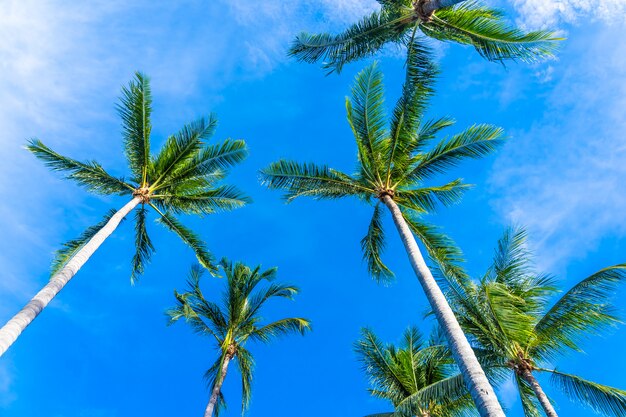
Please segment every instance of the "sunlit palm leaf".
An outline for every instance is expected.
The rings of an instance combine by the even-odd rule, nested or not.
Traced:
[[[364,259],[367,263],[370,274],[379,282],[387,282],[393,279],[394,275],[392,271],[383,263],[381,258],[385,245],[385,239],[382,224],[382,208],[379,202],[375,207],[370,225],[369,224],[367,235],[360,241]]]
[[[148,235],[146,227],[146,221],[147,211],[143,206],[135,210],[135,250],[136,252],[132,260],[132,267],[131,282],[135,282],[139,275],[143,274],[145,265],[148,263],[154,251],[154,247]]]

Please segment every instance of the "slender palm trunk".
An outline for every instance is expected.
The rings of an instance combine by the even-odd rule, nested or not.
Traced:
[[[521,373],[522,378],[528,382],[540,403],[547,417],[558,417],[558,416],[546,394],[544,392],[540,385],[532,373],[530,369],[526,369]]]
[[[97,232],[68,262],[63,269],[53,276],[45,286],[27,303],[25,307],[6,323],[0,330],[0,356],[3,355],[25,329],[41,312],[49,303],[64,287],[105,240],[117,227],[123,218],[142,201],[140,197],[135,197],[116,213],[111,218],[104,227]]]
[[[383,197],[383,201],[390,211],[405,247],[412,266],[442,329],[445,334],[453,356],[463,375],[466,385],[479,412],[482,417],[506,417],[491,386],[444,295],[426,264],[413,235],[400,210],[392,198],[387,195]]]
[[[222,365],[220,375],[214,386],[209,402],[205,411],[204,417],[212,417],[223,383],[225,379],[229,363],[232,358],[229,354],[227,354]]]

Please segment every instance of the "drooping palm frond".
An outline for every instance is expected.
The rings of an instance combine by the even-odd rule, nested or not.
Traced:
[[[472,45],[482,57],[488,60],[501,62],[509,59],[527,62],[534,62],[553,57],[558,41],[563,40],[552,32],[543,30],[539,31],[525,32],[506,23],[502,12],[479,4],[473,1],[465,1],[451,8],[440,9],[433,15],[431,21],[419,25],[420,30],[426,35],[439,40],[456,42],[461,44]]]
[[[206,244],[190,229],[184,226],[177,218],[170,214],[162,212],[152,204],[150,205],[162,216],[156,220],[171,231],[178,235],[180,239],[192,249],[195,253],[199,263],[213,274],[217,274],[217,269],[214,263],[215,260],[213,256],[208,250]]]
[[[272,189],[287,189],[285,198],[289,201],[302,196],[310,196],[317,199],[330,198],[341,198],[347,196],[362,196],[375,191],[358,183],[348,176],[325,166],[319,166],[312,164],[300,164],[291,161],[279,160],[261,171],[263,183]]]
[[[372,219],[369,225],[367,235],[360,241],[364,259],[367,263],[370,274],[379,282],[387,282],[393,279],[394,275],[392,271],[384,264],[381,258],[385,245],[385,239],[382,224],[382,208],[379,202],[375,207],[373,212]]]
[[[588,406],[598,413],[608,416],[619,416],[626,415],[626,391],[586,380],[578,376],[564,373],[554,370],[549,370],[545,369],[541,371],[552,373],[551,382],[555,385],[569,397],[572,401],[582,403]]]
[[[541,406],[538,400],[528,382],[518,375],[514,375],[515,381],[517,386],[524,414],[525,417],[543,417],[544,415],[541,410]]]
[[[128,195],[133,192],[134,187],[127,183],[121,178],[116,178],[107,173],[102,166],[93,161],[84,163],[63,156],[57,153],[45,145],[39,139],[32,139],[26,147],[31,152],[39,159],[43,161],[45,165],[54,171],[67,172],[66,178],[75,181],[80,185],[90,191],[98,194],[111,195]]]
[[[620,264],[603,269],[583,280],[573,287],[552,306],[535,326],[535,331],[537,335],[537,345],[533,351],[538,355],[545,358],[551,358],[567,349],[580,350],[579,342],[586,337],[599,334],[599,331],[619,322],[610,300],[614,294],[618,285],[626,281],[626,264]]]
[[[131,283],[135,282],[139,275],[143,274],[144,270],[145,264],[148,263],[155,249],[148,235],[146,227],[146,223],[147,209],[143,206],[135,210],[135,250],[136,252],[132,260],[132,266]]]
[[[423,187],[412,189],[399,189],[396,195],[396,202],[402,206],[419,213],[434,213],[441,204],[445,207],[458,203],[462,198],[464,194],[472,185],[462,183],[462,179],[457,179],[441,186]]]
[[[233,210],[244,206],[252,201],[244,194],[234,186],[221,186],[215,188],[195,190],[189,193],[167,194],[153,194],[154,204],[158,206],[163,210],[168,210],[178,214],[192,214],[201,215],[212,214],[217,212]]]
[[[254,360],[252,354],[244,348],[240,347],[237,354],[236,359],[237,365],[241,376],[242,408],[242,416],[249,406],[251,398],[254,364]]]
[[[83,246],[101,229],[106,225],[116,212],[116,209],[110,209],[100,222],[85,229],[78,238],[70,240],[62,245],[62,248],[55,252],[55,255],[51,265],[51,270],[50,275],[52,276],[56,275]]]
[[[130,169],[133,175],[133,180],[143,187],[148,182],[147,174],[150,168],[150,143],[152,100],[150,84],[148,77],[137,71],[134,78],[127,87],[123,88],[119,104],[117,108],[123,124],[124,149]]]

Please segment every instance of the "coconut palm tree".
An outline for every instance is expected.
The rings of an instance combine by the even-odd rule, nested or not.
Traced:
[[[601,270],[577,283],[555,302],[550,302],[558,291],[553,278],[536,272],[532,265],[532,259],[525,245],[526,233],[520,228],[507,231],[499,241],[491,268],[478,281],[460,280],[456,277],[449,278],[451,285],[447,292],[463,327],[490,368],[497,368],[512,375],[516,383],[525,415],[535,417],[543,414],[553,417],[558,415],[537,379],[538,374],[551,375],[551,383],[572,400],[608,416],[626,416],[626,391],[600,384],[554,368],[553,364],[568,353],[581,351],[581,342],[591,336],[600,336],[606,328],[618,323],[611,300],[617,285],[626,280],[626,264],[615,265]]]
[[[214,116],[199,119],[186,125],[177,133],[169,137],[156,155],[151,154],[151,114],[152,102],[149,80],[144,74],[136,73],[134,79],[123,90],[118,110],[122,120],[125,153],[130,173],[128,179],[112,176],[96,161],[80,162],[59,154],[36,139],[30,140],[27,149],[54,171],[65,172],[67,177],[95,194],[125,196],[130,199],[121,209],[110,211],[101,222],[87,229],[77,238],[65,244],[54,259],[51,279],[28,303],[25,307],[0,329],[0,356],[8,349],[25,329],[70,280],[97,249],[131,211],[135,209],[135,254],[132,259],[132,281],[142,273],[154,250],[153,244],[147,232],[146,225],[149,208],[153,209],[158,216],[157,221],[180,237],[185,244],[192,248],[201,264],[210,269],[214,269],[212,256],[200,238],[176,218],[177,214],[191,214],[202,215],[241,207],[249,201],[236,188],[218,184],[230,167],[243,160],[247,153],[245,141],[227,139],[221,143],[211,145],[205,144],[215,131],[217,121]]]
[[[388,44],[425,46],[427,37],[446,42],[453,42],[474,47],[480,55],[490,61],[518,60],[528,62],[533,62],[553,56],[559,38],[551,31],[534,31],[526,33],[519,29],[509,26],[505,21],[503,12],[480,4],[474,1],[452,0],[378,0],[382,8],[366,16],[337,35],[325,33],[314,34],[302,33],[296,37],[288,54],[302,61],[312,63],[324,60],[324,67],[331,72],[335,71],[340,72],[345,64],[373,55]]]
[[[424,119],[424,114],[436,71],[425,50],[411,47],[409,51],[406,78],[401,96],[394,108],[389,131],[385,127],[382,75],[375,63],[358,74],[350,99],[346,103],[348,118],[356,140],[358,155],[357,171],[351,175],[322,165],[304,164],[283,160],[274,163],[262,171],[263,180],[271,189],[285,189],[288,202],[303,195],[319,199],[355,197],[365,202],[374,203],[374,210],[367,234],[361,243],[370,272],[378,279],[389,278],[392,274],[380,257],[384,244],[382,217],[384,206],[389,210],[406,249],[411,264],[449,342],[453,356],[466,379],[467,385],[482,416],[504,416],[494,393],[444,296],[424,260],[414,236],[419,238],[431,256],[449,271],[456,269],[453,262],[460,254],[449,245],[448,239],[419,218],[423,215],[433,211],[439,203],[447,205],[457,202],[467,187],[460,178],[442,185],[426,185],[429,179],[468,158],[479,158],[491,153],[503,140],[502,130],[489,125],[475,125],[462,132],[439,142],[428,150],[428,144],[439,131],[453,124],[452,119],[446,118],[430,121]]]
[[[266,324],[262,322],[261,311],[269,300],[278,297],[290,299],[299,292],[298,287],[273,282],[278,269],[272,268],[262,271],[260,267],[251,268],[239,262],[232,263],[224,258],[220,263],[226,276],[226,287],[222,293],[222,303],[216,303],[205,299],[199,284],[203,273],[202,267],[193,267],[188,280],[188,289],[183,293],[175,292],[176,306],[167,312],[171,324],[182,318],[198,333],[212,338],[218,351],[217,359],[205,374],[211,391],[211,395],[204,416],[209,417],[219,414],[220,409],[226,405],[221,389],[231,361],[235,360],[241,375],[242,391],[242,413],[246,410],[250,401],[254,362],[252,354],[247,349],[248,341],[268,343],[280,336],[296,332],[303,334],[310,329],[309,320],[302,318],[285,318]],[[259,288],[262,283],[268,284]]]
[[[458,371],[440,332],[435,330],[427,341],[416,327],[411,327],[404,332],[401,346],[397,347],[391,344],[386,345],[369,329],[362,329],[362,337],[355,345],[357,354],[372,387],[369,391],[375,397],[387,400],[393,405],[394,411],[372,415],[367,417],[446,417],[475,415],[475,409],[464,384],[463,377]]]

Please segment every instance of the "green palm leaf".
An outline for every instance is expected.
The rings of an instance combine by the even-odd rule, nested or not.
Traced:
[[[364,255],[364,259],[367,263],[370,274],[379,282],[387,282],[393,279],[394,275],[392,271],[383,263],[381,257],[385,244],[384,232],[382,226],[382,209],[380,203],[375,206],[373,215],[368,230],[367,234],[361,241],[361,247]]]
[[[143,206],[135,210],[135,248],[136,252],[132,260],[132,267],[131,282],[133,283],[137,280],[139,275],[143,274],[145,265],[148,263],[154,251],[154,247],[148,235],[146,227],[146,219],[147,211]]]

